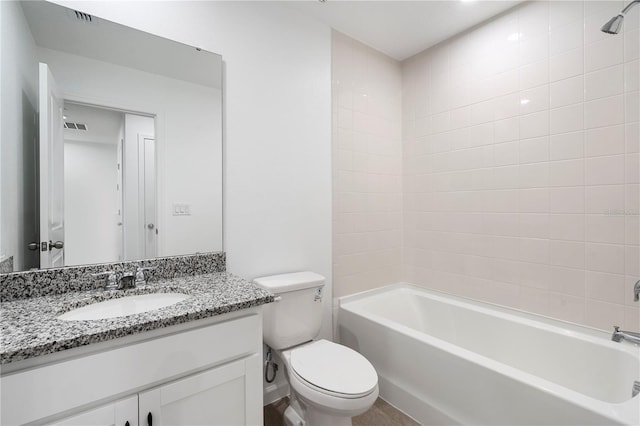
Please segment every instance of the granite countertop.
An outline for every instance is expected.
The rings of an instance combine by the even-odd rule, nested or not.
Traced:
[[[0,364],[5,364],[103,341],[210,317],[272,302],[274,296],[246,280],[225,272],[207,274],[160,280],[135,289],[106,291],[99,290],[75,292],[12,301],[0,303]],[[129,316],[87,321],[64,321],[56,318],[61,314],[82,306],[123,296],[170,292],[182,293],[192,296],[168,307]]]

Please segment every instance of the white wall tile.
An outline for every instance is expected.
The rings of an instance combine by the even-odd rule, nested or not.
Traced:
[[[549,239],[549,215],[545,213],[528,213],[526,214],[520,214],[519,219],[520,219],[519,224],[520,227],[519,232],[519,237],[524,237],[542,239]]]
[[[640,120],[640,92],[630,92],[625,94],[625,121],[629,123],[632,122],[636,122]]]
[[[395,242],[403,247],[404,279],[461,295],[495,301],[550,316],[607,328],[612,320],[637,322],[640,312],[629,299],[630,277],[640,275],[640,216],[626,213],[640,209],[640,119],[637,32],[640,28],[640,12],[629,15],[622,35],[609,37],[598,28],[624,5],[622,1],[527,2],[455,39],[420,54],[403,63],[403,181],[386,183],[386,173],[398,173],[398,163],[368,156],[362,172],[336,175],[346,188],[402,190],[402,217],[348,215],[339,229],[356,230],[361,220],[369,227],[388,227],[402,221],[403,231]],[[337,198],[337,211],[363,209],[356,196]],[[358,145],[359,133],[350,137],[343,135],[339,150]],[[342,169],[350,166],[350,155],[342,152],[336,160]],[[516,44],[505,39],[516,31],[521,37]],[[335,104],[349,107],[349,93],[343,93],[344,100]],[[380,240],[374,246],[383,251]],[[380,173],[370,177],[366,171]]]
[[[584,199],[584,189],[580,187],[569,187],[565,188],[551,188],[549,191],[550,198],[549,211],[553,213],[584,213],[584,208],[585,204]]]
[[[550,108],[556,108],[583,102],[584,98],[584,79],[582,75],[562,80],[555,82],[550,85]]]
[[[550,269],[551,280],[550,285],[550,289],[557,292],[578,297],[585,297],[585,271],[582,269],[576,269],[557,266],[551,266]]]
[[[523,116],[520,117],[519,126],[519,131],[520,137],[525,139],[549,135],[549,112],[544,111]]]
[[[535,112],[544,111],[549,109],[549,87],[546,85],[535,88],[526,90],[520,92],[520,114],[523,115],[530,114]]]
[[[625,270],[625,245],[586,243],[586,256],[587,269],[593,271],[606,272],[616,274],[623,274]]]
[[[582,2],[574,1],[555,1],[553,2],[549,2],[549,27],[552,31],[558,28],[577,21],[582,22],[584,14],[584,6]]]
[[[585,237],[586,241],[616,244],[625,244],[625,220],[624,216],[606,215],[586,215],[586,232]]]
[[[567,133],[550,136],[550,160],[558,160],[582,158],[584,151],[584,132],[570,132],[572,133]]]
[[[588,157],[621,154],[625,153],[625,130],[623,125],[618,126],[604,127],[588,130],[585,133],[585,156]]]
[[[549,211],[550,195],[548,188],[535,188],[533,189],[521,189],[519,192],[519,211],[529,213],[545,213]]]
[[[539,61],[547,57],[549,53],[549,38],[548,33],[537,37],[522,40],[520,44],[520,65],[524,65]]]
[[[581,242],[577,242],[554,240],[550,240],[551,254],[551,264],[557,266],[576,268],[584,268],[585,264],[585,243]]]
[[[553,82],[575,76],[582,75],[584,71],[584,48],[580,48],[557,55],[549,58],[549,81]]]
[[[590,100],[617,95],[623,92],[624,80],[624,68],[622,64],[589,73],[585,75],[585,99]]]
[[[553,56],[582,47],[584,36],[583,21],[578,21],[567,25],[551,30],[549,40],[550,44],[549,51],[550,56]]]
[[[579,214],[551,214],[549,220],[549,237],[553,239],[572,241],[584,241],[585,237],[585,215]]]
[[[517,140],[519,137],[519,122],[517,117],[513,117],[505,120],[494,121],[494,139],[495,143],[507,142]]]
[[[589,72],[623,63],[624,52],[623,45],[624,38],[620,37],[608,37],[604,39],[585,46],[585,71]]]
[[[636,91],[640,89],[640,72],[639,68],[640,60],[636,60],[625,63],[624,68],[624,90],[627,92]]]
[[[588,271],[587,271],[585,276],[586,290],[586,297],[592,299],[615,303],[624,304],[625,296],[625,282],[624,275],[619,275]]]
[[[625,182],[625,155],[616,155],[612,156],[589,158],[585,160],[585,185],[599,185],[622,184]]]
[[[624,123],[624,97],[621,95],[617,96],[590,101],[585,103],[584,118],[586,128],[594,128],[598,127],[611,126]]]
[[[589,214],[605,214],[612,211],[622,211],[625,207],[625,185],[607,185],[605,186],[589,186],[585,188],[585,212]]]
[[[549,137],[539,137],[541,138],[524,139],[520,140],[519,149],[519,161],[521,164],[526,163],[549,161]]]
[[[577,104],[550,110],[550,133],[553,135],[562,133],[573,132],[581,130],[584,128],[584,120],[583,103]]]
[[[523,90],[540,86],[549,82],[549,61],[546,57],[545,59],[522,66],[519,70],[519,88]]]
[[[626,62],[634,60],[640,58],[640,30],[634,30],[630,31],[627,29],[624,33],[624,59]]]
[[[580,186],[584,185],[584,167],[583,160],[580,159],[576,160],[570,160],[556,161],[549,163],[549,170],[550,176],[549,181],[549,185],[555,187],[559,187]]]

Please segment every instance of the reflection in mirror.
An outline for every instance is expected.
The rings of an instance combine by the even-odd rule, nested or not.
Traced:
[[[49,3],[28,1],[3,5],[3,36],[9,40],[2,52],[2,133],[2,218],[0,230],[0,258],[13,256],[14,270],[138,259],[222,250],[222,97],[220,56]],[[5,138],[5,122],[21,125],[17,135]],[[9,186],[15,187],[15,193],[4,189]],[[12,80],[12,72],[23,76]]]
[[[155,147],[154,117],[66,102],[64,109],[64,225],[65,233],[64,265],[76,265],[155,257],[157,253]]]

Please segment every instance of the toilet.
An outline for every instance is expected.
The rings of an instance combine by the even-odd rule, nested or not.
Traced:
[[[369,361],[359,353],[345,346],[325,340],[315,340],[320,330],[323,312],[322,305],[325,277],[312,272],[298,272],[258,278],[253,281],[256,285],[276,295],[275,302],[263,306],[263,325],[264,343],[274,350],[285,365],[285,373],[291,389],[290,404],[283,415],[287,426],[351,426],[351,418],[368,410],[375,402],[379,394],[377,373]]]

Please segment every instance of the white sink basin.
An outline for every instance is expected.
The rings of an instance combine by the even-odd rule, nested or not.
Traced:
[[[152,294],[129,296],[105,301],[81,307],[60,315],[58,318],[65,321],[86,320],[94,320],[112,318],[136,314],[151,311],[172,305],[188,298],[188,295],[177,293],[158,293]]]

